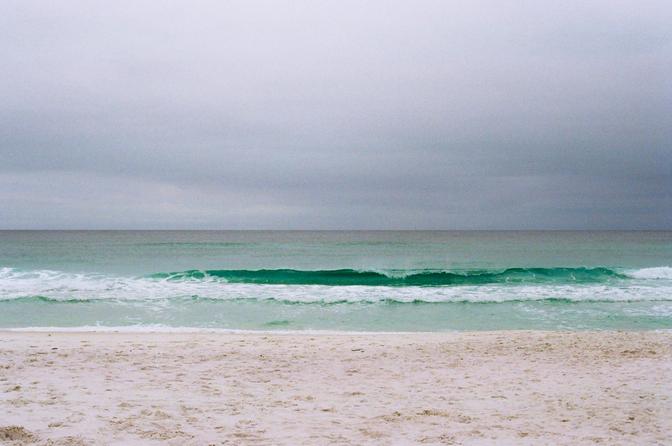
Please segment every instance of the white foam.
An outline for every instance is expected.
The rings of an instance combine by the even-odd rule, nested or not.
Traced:
[[[657,267],[645,268],[629,272],[628,275],[633,278],[642,279],[672,279],[672,267],[666,266]]]
[[[614,284],[552,284],[518,285],[500,284],[431,287],[349,286],[305,285],[271,285],[228,283],[218,280],[197,280],[175,281],[160,279],[114,276],[98,274],[79,274],[47,270],[21,271],[11,268],[0,268],[0,300],[10,300],[24,297],[39,296],[58,301],[111,299],[117,301],[152,301],[156,303],[168,299],[197,297],[207,299],[227,300],[238,299],[273,300],[301,303],[368,302],[392,301],[401,302],[489,302],[528,301],[552,299],[566,299],[572,301],[672,301],[672,284],[661,284],[656,281],[636,280]],[[668,278],[672,271],[668,266],[634,271],[631,275],[640,279],[657,278]]]

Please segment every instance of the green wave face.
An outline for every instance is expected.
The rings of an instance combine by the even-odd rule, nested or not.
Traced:
[[[570,284],[583,283],[599,283],[628,278],[623,274],[604,267],[590,268],[513,268],[497,271],[480,270],[461,272],[439,271],[403,272],[395,271],[387,273],[372,271],[359,271],[351,269],[327,270],[301,270],[287,269],[265,270],[193,270],[171,273],[160,273],[150,276],[153,278],[174,281],[201,280],[220,280],[232,283],[288,285],[318,285],[341,286],[355,285],[366,286],[429,286],[474,285],[502,283],[566,283]]]

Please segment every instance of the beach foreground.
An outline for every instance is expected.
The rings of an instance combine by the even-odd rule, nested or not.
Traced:
[[[672,332],[522,332],[490,332],[387,334],[151,333],[80,333],[0,332],[0,444],[38,444],[61,445],[98,444],[474,444],[672,444]]]

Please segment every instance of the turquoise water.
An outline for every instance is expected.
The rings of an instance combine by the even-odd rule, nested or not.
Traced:
[[[0,231],[0,328],[55,327],[172,327],[280,330],[421,331],[507,329],[672,329],[672,232],[612,232],[324,231]]]

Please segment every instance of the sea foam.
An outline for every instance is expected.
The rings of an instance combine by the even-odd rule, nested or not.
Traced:
[[[660,267],[645,268],[641,269],[632,271],[628,273],[629,277],[640,279],[668,279],[672,280],[672,267],[666,266],[662,266]]]
[[[216,300],[270,300],[291,303],[303,303],[390,302],[409,303],[472,302],[476,303],[553,300],[575,302],[672,301],[672,281],[665,280],[670,271],[670,267],[659,267],[628,272],[627,279],[602,283],[573,283],[569,278],[563,283],[552,282],[542,283],[509,282],[444,286],[328,285],[233,283],[212,276],[175,280],[174,276],[164,277],[129,277],[98,274],[72,273],[48,270],[23,271],[12,268],[0,268],[0,300],[4,301],[20,299],[40,299],[46,302],[55,301],[89,301],[103,299],[110,299],[118,301],[164,301],[174,299],[197,301],[201,299]]]

